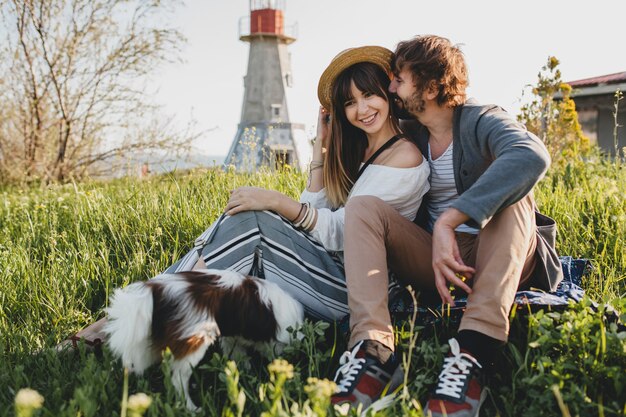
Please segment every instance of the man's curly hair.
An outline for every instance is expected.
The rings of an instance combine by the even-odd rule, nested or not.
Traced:
[[[392,58],[392,69],[396,74],[407,68],[412,73],[417,91],[424,91],[432,85],[438,87],[437,103],[442,106],[444,105],[452,107],[463,104],[466,100],[466,89],[469,84],[467,68],[463,54],[459,47],[451,43],[448,39],[434,35],[419,35],[410,40],[399,42]]]

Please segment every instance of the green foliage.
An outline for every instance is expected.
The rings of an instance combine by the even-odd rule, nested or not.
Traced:
[[[582,258],[591,259],[596,268],[584,283],[585,289],[590,296],[597,299],[623,297],[626,292],[626,206],[626,170],[617,167],[616,163],[593,154],[586,162],[574,161],[567,164],[561,169],[553,169],[536,189],[535,196],[541,211],[556,219],[559,227],[559,233],[557,237],[557,247],[560,253]]]
[[[500,386],[508,388],[499,391],[501,404],[506,410],[505,415],[561,415],[555,396],[557,391],[572,415],[588,416],[595,415],[623,415],[625,403],[626,381],[624,374],[626,367],[626,332],[618,329],[616,322],[606,317],[614,317],[615,309],[607,304],[596,305],[588,297],[581,302],[571,305],[562,312],[541,311],[524,317],[518,325],[518,340],[508,344],[506,355],[509,367],[517,370],[511,376],[511,381],[501,377]],[[619,310],[624,311],[626,304],[625,299],[613,300]],[[622,324],[626,315],[621,315]]]
[[[222,417],[239,417],[243,416],[245,402],[246,400],[245,393],[239,389],[239,373],[236,365],[234,361],[228,361],[224,373],[224,382],[225,380],[228,399],[228,406],[224,407],[222,411]]]
[[[0,416],[12,415],[16,394],[22,387],[36,389],[45,399],[39,415],[70,416],[119,416],[122,409],[124,371],[106,348],[100,356],[81,350],[58,353],[51,348],[59,341],[100,317],[112,289],[159,273],[188,250],[196,237],[219,216],[231,189],[244,184],[273,188],[295,197],[305,185],[305,174],[287,171],[276,173],[262,171],[254,175],[207,170],[190,173],[165,175],[142,180],[129,179],[22,189],[0,188],[0,388]],[[554,168],[535,191],[540,209],[556,219],[560,227],[558,246],[560,253],[592,259],[596,270],[583,282],[589,298],[561,312],[517,313],[512,324],[511,342],[497,360],[498,371],[489,383],[490,393],[483,415],[517,416],[521,415],[562,416],[556,393],[573,416],[624,416],[626,380],[626,335],[591,308],[591,299],[612,305],[617,311],[626,311],[624,296],[626,292],[626,170],[616,168],[616,163],[591,155],[586,163],[574,161]],[[325,323],[306,322],[297,338],[279,356],[286,361],[268,369],[277,354],[229,363],[217,347],[210,350],[192,377],[192,398],[202,409],[201,416],[280,415],[299,416],[334,415],[328,406],[328,396],[339,356],[347,346],[343,328]],[[398,351],[409,365],[406,390],[394,407],[377,414],[382,416],[409,415],[418,417],[447,352],[446,340],[456,332],[453,325],[434,328],[411,327],[410,322],[397,322]],[[164,362],[139,377],[131,374],[128,380],[129,401],[138,392],[149,393],[151,401],[145,416],[193,416],[177,393],[169,377],[169,355]]]
[[[570,97],[572,88],[567,84],[562,82],[558,59],[554,57],[549,57],[547,62],[538,74],[537,86],[532,87],[532,97],[530,102],[521,107],[518,119],[527,126],[528,130],[534,133],[542,139],[549,151],[554,163],[563,164],[572,159],[587,156],[591,149],[589,140],[583,133],[579,123],[574,101]],[[555,100],[556,96],[560,96],[559,100]]]

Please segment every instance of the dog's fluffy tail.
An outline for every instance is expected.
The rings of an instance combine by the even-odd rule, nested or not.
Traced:
[[[151,329],[153,310],[153,298],[151,288],[143,282],[139,282],[130,285],[123,289],[116,289],[111,298],[110,305],[107,309],[108,321],[103,331],[108,334],[107,343],[109,347],[116,355],[122,359],[123,364],[135,373],[141,373],[152,364],[156,362],[159,358],[153,350],[151,344]]]

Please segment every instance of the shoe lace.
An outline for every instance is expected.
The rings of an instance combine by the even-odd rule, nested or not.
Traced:
[[[475,367],[482,368],[478,361],[470,355],[461,352],[458,343],[455,339],[451,339],[449,343],[451,347],[451,356],[444,359],[444,365],[439,377],[439,381],[435,393],[441,395],[446,395],[460,400],[462,394],[462,390],[466,383],[466,381],[470,376],[472,371]]]
[[[339,363],[341,365],[338,369],[334,378],[334,380],[337,384],[336,394],[346,392],[349,390],[351,384],[355,379],[362,366],[366,362],[364,358],[357,358],[356,355],[363,342],[361,341],[350,351],[344,352],[340,358]]]

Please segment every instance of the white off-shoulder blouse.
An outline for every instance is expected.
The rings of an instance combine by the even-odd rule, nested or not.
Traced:
[[[348,196],[348,200],[354,196],[365,195],[371,195],[379,198],[393,207],[403,216],[412,221],[415,217],[424,195],[429,189],[429,175],[430,171],[428,163],[425,158],[419,166],[408,168],[399,168],[380,165],[369,165],[354,185]],[[329,251],[343,251],[344,243],[343,236],[345,211],[343,207],[332,211],[324,189],[317,192],[302,191],[300,202],[308,202],[319,211],[316,224],[310,234]]]

